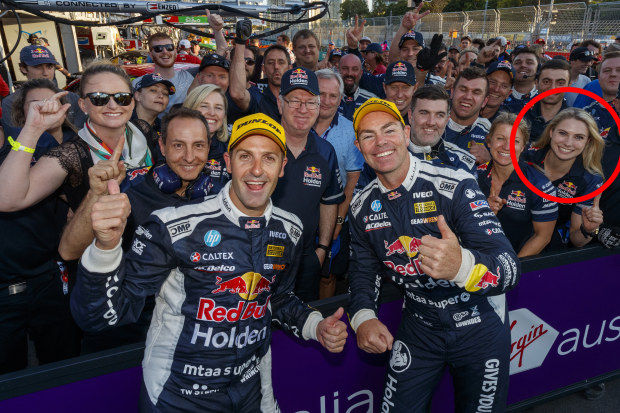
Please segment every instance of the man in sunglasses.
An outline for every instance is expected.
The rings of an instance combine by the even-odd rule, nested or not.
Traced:
[[[147,41],[150,56],[155,66],[154,67],[153,73],[158,73],[162,78],[171,82],[175,87],[176,91],[174,95],[170,97],[166,111],[160,117],[169,111],[172,106],[183,102],[190,86],[194,79],[190,73],[184,70],[175,71],[174,65],[177,55],[176,48],[172,39],[168,34],[161,32],[157,32],[150,35]],[[140,76],[133,81],[134,88],[141,78]]]

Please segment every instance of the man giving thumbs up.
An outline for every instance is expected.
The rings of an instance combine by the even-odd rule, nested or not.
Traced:
[[[394,103],[372,98],[355,111],[353,119],[357,147],[378,177],[353,198],[350,210],[351,241],[350,296],[349,315],[360,348],[371,353],[391,352],[382,403],[383,412],[428,412],[434,390],[448,365],[454,378],[457,412],[501,412],[505,409],[509,371],[510,335],[504,293],[515,286],[520,276],[520,264],[500,225],[472,175],[433,161],[420,161],[407,151],[409,131]],[[390,278],[405,294],[404,315],[395,337],[377,317],[377,306],[382,277]]]

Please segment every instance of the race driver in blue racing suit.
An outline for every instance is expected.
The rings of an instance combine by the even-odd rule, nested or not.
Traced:
[[[124,257],[120,246],[125,216],[119,213],[119,203],[128,202],[111,180],[110,196],[101,198],[93,207],[93,228],[96,238],[83,254],[71,303],[75,319],[83,329],[98,330],[132,322],[140,315],[146,296],[157,294],[143,361],[143,386],[140,399],[141,412],[279,412],[271,387],[270,345],[272,320],[297,337],[318,339],[329,351],[341,352],[346,338],[346,325],[337,319],[345,312],[342,308],[326,319],[302,303],[292,292],[302,252],[301,223],[296,216],[273,206],[269,198],[284,170],[286,147],[284,132],[281,126],[266,115],[256,114],[235,121],[225,160],[233,179],[215,196],[210,196],[200,203],[157,210],[136,232],[130,251]],[[190,161],[191,153],[182,158]]]
[[[382,400],[382,412],[427,412],[433,392],[448,365],[453,377],[457,412],[503,412],[505,408],[509,373],[510,335],[504,292],[516,286],[520,275],[520,265],[515,253],[472,175],[466,172],[434,162],[422,161],[407,152],[409,131],[393,103],[371,98],[356,111],[354,118],[357,145],[369,165],[376,171],[377,177],[353,199],[349,215],[351,230],[351,252],[349,316],[360,348],[373,354],[392,349]],[[405,294],[404,314],[395,339],[377,317],[377,304],[382,275],[391,279]]]

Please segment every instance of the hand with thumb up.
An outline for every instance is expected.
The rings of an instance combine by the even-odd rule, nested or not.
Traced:
[[[92,225],[96,240],[96,246],[101,249],[106,250],[112,249],[118,245],[121,239],[126,224],[127,218],[132,210],[127,195],[120,192],[119,183],[114,179],[107,180],[108,190],[108,195],[101,196],[93,206],[91,214]]]
[[[429,276],[435,279],[441,279],[452,280],[457,274],[461,264],[461,247],[457,237],[448,225],[443,215],[439,215],[437,223],[441,235],[441,239],[430,235],[426,235],[422,237],[418,252],[418,259],[421,265],[421,269]]]

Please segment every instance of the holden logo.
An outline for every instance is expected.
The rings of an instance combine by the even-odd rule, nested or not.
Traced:
[[[509,312],[511,335],[510,374],[514,374],[541,366],[559,334],[558,331],[553,328],[529,310],[523,308]]]

